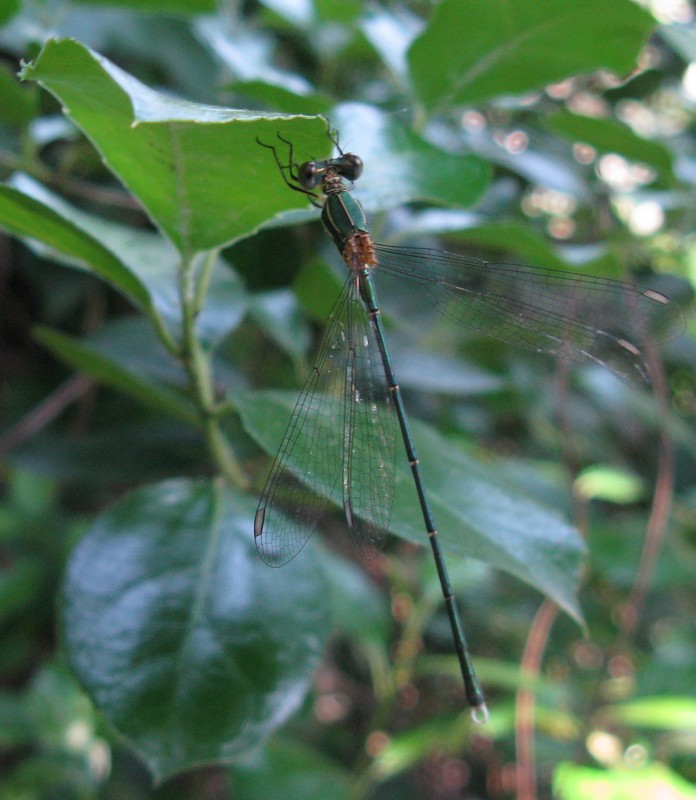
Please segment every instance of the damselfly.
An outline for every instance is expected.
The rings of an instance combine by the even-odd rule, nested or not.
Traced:
[[[341,504],[353,542],[360,554],[368,558],[383,546],[393,507],[395,445],[400,429],[442,589],[467,698],[475,721],[487,719],[486,703],[469,652],[438,537],[399,385],[389,355],[372,275],[374,269],[414,281],[443,313],[464,325],[512,344],[578,361],[601,363],[626,380],[646,378],[646,364],[640,347],[667,335],[682,317],[678,306],[660,292],[598,277],[487,261],[435,250],[388,246],[372,242],[363,210],[347,186],[360,177],[363,166],[360,157],[340,150],[337,158],[294,164],[291,143],[279,136],[289,152],[287,164],[281,162],[276,147],[258,142],[271,150],[287,186],[309,196],[315,205],[321,205],[321,219],[348,267],[347,281],[330,315],[317,360],[301,392],[264,489],[255,517],[255,541],[262,559],[275,567],[290,561],[304,546],[332,501]]]

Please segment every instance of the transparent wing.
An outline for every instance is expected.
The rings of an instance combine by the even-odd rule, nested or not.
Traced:
[[[299,552],[312,534],[331,499],[337,500],[340,480],[345,412],[345,379],[349,337],[347,310],[349,306],[350,286],[347,282],[328,319],[326,332],[315,364],[298,399],[260,499],[255,520],[255,541],[262,559],[271,566],[279,566],[288,562]]]
[[[262,559],[271,566],[281,566],[295,557],[315,530],[330,502],[342,502],[354,544],[362,555],[370,557],[383,543],[393,504],[393,486],[395,423],[377,347],[353,277],[349,277],[327,323],[327,328],[316,363],[301,392],[260,500],[255,519],[255,541]]]
[[[344,509],[354,545],[363,558],[371,558],[383,546],[393,507],[396,418],[375,333],[353,280],[354,289],[349,310],[352,335],[347,366],[346,395],[346,440],[343,452],[343,471]]]
[[[459,323],[507,343],[577,361],[600,363],[627,381],[646,381],[647,375],[642,349],[650,342],[664,340],[678,334],[683,327],[683,315],[677,304],[661,293],[623,282],[569,272],[487,261],[430,249],[393,247],[375,244],[380,269],[422,284],[435,304],[449,317]]]

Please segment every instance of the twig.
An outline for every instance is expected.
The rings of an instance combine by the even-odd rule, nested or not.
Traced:
[[[93,386],[93,382],[87,377],[81,374],[77,373],[62,384],[50,394],[11,428],[0,436],[0,458],[4,458],[13,449],[42,430]]]
[[[663,364],[656,352],[651,348],[647,354],[659,425],[658,458],[657,478],[639,564],[633,586],[619,616],[619,622],[622,640],[630,637],[636,628],[664,538],[668,516],[672,506],[674,478],[674,452],[672,439],[665,421],[668,414],[668,394]]]
[[[557,606],[551,601],[547,599],[541,603],[530,628],[521,663],[522,678],[529,683],[517,691],[515,705],[516,777],[517,800],[536,800],[535,742],[534,737],[534,726],[536,695],[531,682],[539,674],[550,631],[558,612]]]

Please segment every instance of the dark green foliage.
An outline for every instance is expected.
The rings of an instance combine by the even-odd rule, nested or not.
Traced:
[[[425,544],[407,465],[398,459],[390,541],[384,555],[365,566],[349,551],[340,512],[289,566],[274,571],[260,562],[252,540],[257,498],[343,277],[306,196],[288,190],[265,144],[289,140],[299,161],[331,155],[325,114],[345,150],[361,154],[366,168],[355,189],[377,241],[402,242],[626,280],[628,274],[681,302],[688,314],[693,276],[694,82],[684,71],[696,52],[694,27],[655,18],[632,0],[452,0],[392,3],[270,0],[224,4],[174,1],[63,4],[53,19],[53,5],[26,1],[0,8],[4,65],[0,73],[0,332],[0,456],[0,795],[3,800],[129,798],[335,800],[534,796],[515,702],[534,691],[537,797],[696,797],[694,588],[696,351],[690,332],[666,345],[664,365],[652,360],[654,394],[623,385],[599,366],[576,368],[490,340],[435,317],[419,292],[383,280],[384,318],[469,638],[492,711],[491,723],[477,729],[466,714],[433,565],[414,544]]]

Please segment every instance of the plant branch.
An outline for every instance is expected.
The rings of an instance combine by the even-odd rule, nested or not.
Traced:
[[[219,470],[231,485],[244,489],[248,488],[248,480],[236,457],[229,446],[220,428],[210,357],[201,346],[196,334],[196,320],[203,302],[204,292],[197,285],[195,263],[195,257],[183,258],[179,273],[179,286],[183,325],[182,336],[181,357],[189,376],[191,387],[198,405],[203,430],[211,453]],[[208,275],[217,255],[217,251],[211,251],[206,254],[202,274]]]

